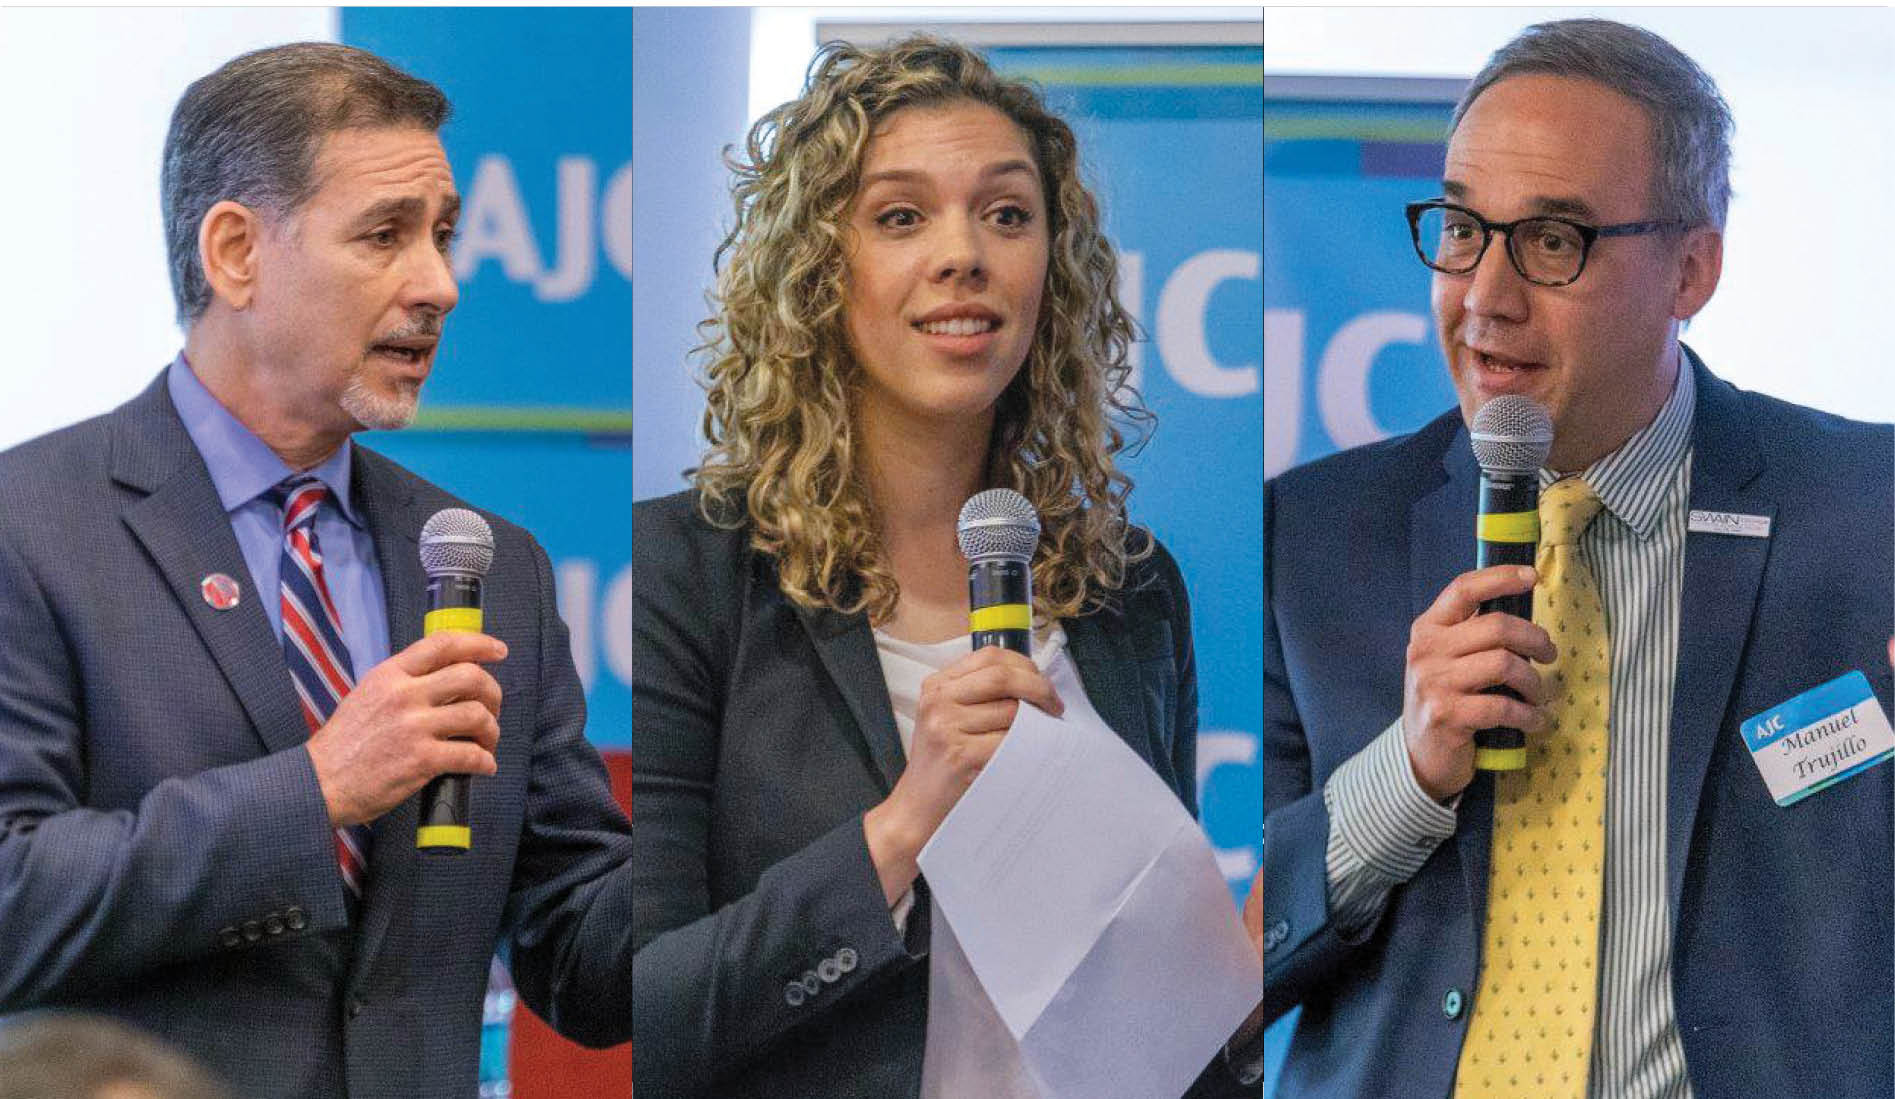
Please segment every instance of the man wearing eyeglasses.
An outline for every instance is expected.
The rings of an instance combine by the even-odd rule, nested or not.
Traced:
[[[1892,1003],[1890,694],[1892,442],[1888,426],[1857,423],[1731,388],[1678,339],[1716,289],[1722,260],[1731,119],[1713,81],[1687,57],[1650,32],[1601,20],[1533,26],[1493,56],[1457,106],[1440,197],[1406,209],[1460,406],[1417,432],[1294,469],[1265,487],[1265,1010],[1303,1009],[1276,1095],[1480,1099],[1731,1099],[1892,1096]],[[1473,557],[1479,478],[1466,426],[1490,399],[1511,393],[1539,403],[1555,426],[1536,515],[1538,564],[1466,571]],[[1478,770],[1474,731],[1497,726],[1526,732],[1524,767]],[[1484,601],[1533,590],[1534,620],[1477,612]]]

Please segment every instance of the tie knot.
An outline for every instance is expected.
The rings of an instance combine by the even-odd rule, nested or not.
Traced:
[[[1580,476],[1560,479],[1542,491],[1539,505],[1541,545],[1574,545],[1602,507],[1602,500]]]
[[[326,486],[314,477],[301,475],[288,478],[269,489],[269,497],[283,511],[283,527],[286,532],[308,526],[313,522],[319,505],[329,494]]]

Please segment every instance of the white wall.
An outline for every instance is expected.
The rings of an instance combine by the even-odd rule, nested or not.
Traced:
[[[0,8],[0,128],[7,150],[0,186],[7,249],[0,271],[0,448],[114,407],[139,391],[178,350],[182,337],[174,323],[159,209],[160,152],[172,107],[188,84],[239,53],[266,45],[299,40],[335,40],[336,9],[141,9],[77,10]]]
[[[1739,385],[1846,415],[1895,420],[1895,376],[1885,335],[1891,292],[1887,255],[1894,227],[1890,113],[1895,104],[1895,12],[1887,8],[1654,8],[1270,9],[1265,20],[1265,72],[1471,77],[1494,49],[1532,22],[1594,14],[1641,25],[1666,37],[1706,69],[1723,90],[1734,114],[1733,185],[1722,285],[1692,326],[1687,339],[1722,376]]]

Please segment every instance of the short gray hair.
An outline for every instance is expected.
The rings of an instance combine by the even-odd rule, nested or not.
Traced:
[[[172,286],[179,324],[187,329],[208,309],[213,294],[198,260],[198,233],[203,217],[216,202],[232,200],[277,219],[292,213],[315,192],[314,163],[323,138],[334,132],[351,128],[412,126],[438,132],[452,110],[446,97],[436,86],[399,70],[372,53],[339,44],[304,42],[262,49],[241,55],[189,86],[173,112],[164,147],[161,180],[161,205]]]
[[[1686,227],[1724,226],[1731,193],[1729,178],[1731,132],[1734,125],[1729,108],[1712,78],[1684,53],[1651,31],[1605,19],[1572,19],[1533,25],[1495,52],[1464,93],[1454,112],[1453,127],[1457,127],[1475,100],[1492,85],[1512,76],[1542,74],[1588,80],[1640,103],[1651,120],[1656,174],[1651,182],[1654,218],[1681,221]]]

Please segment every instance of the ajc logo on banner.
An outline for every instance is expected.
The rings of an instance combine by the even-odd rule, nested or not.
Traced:
[[[1259,386],[1258,365],[1252,362],[1221,363],[1211,350],[1208,340],[1211,298],[1225,283],[1259,283],[1261,276],[1261,253],[1242,249],[1211,248],[1190,256],[1171,270],[1157,298],[1155,324],[1147,325],[1144,317],[1137,315],[1144,300],[1144,255],[1135,251],[1121,254],[1122,295],[1142,327],[1150,332],[1168,376],[1182,388],[1197,396],[1211,398],[1239,398],[1257,393]],[[1144,343],[1132,346],[1133,386],[1143,388]]]
[[[598,162],[584,155],[560,156],[555,163],[554,248],[543,250],[536,241],[511,158],[492,152],[478,158],[464,204],[454,261],[455,275],[464,281],[473,277],[483,263],[495,260],[508,280],[530,286],[536,299],[550,304],[577,300],[593,287],[600,250],[613,269],[628,282],[632,277],[632,162],[617,167],[600,193]]]
[[[1427,347],[1431,335],[1427,316],[1407,311],[1372,309],[1355,315],[1342,322],[1320,347],[1310,347],[1306,309],[1271,309],[1265,311],[1265,477],[1273,476],[1296,464],[1303,435],[1302,427],[1306,409],[1313,408],[1330,448],[1340,450],[1386,438],[1397,432],[1381,425],[1371,405],[1371,373],[1381,352],[1396,345]]]

